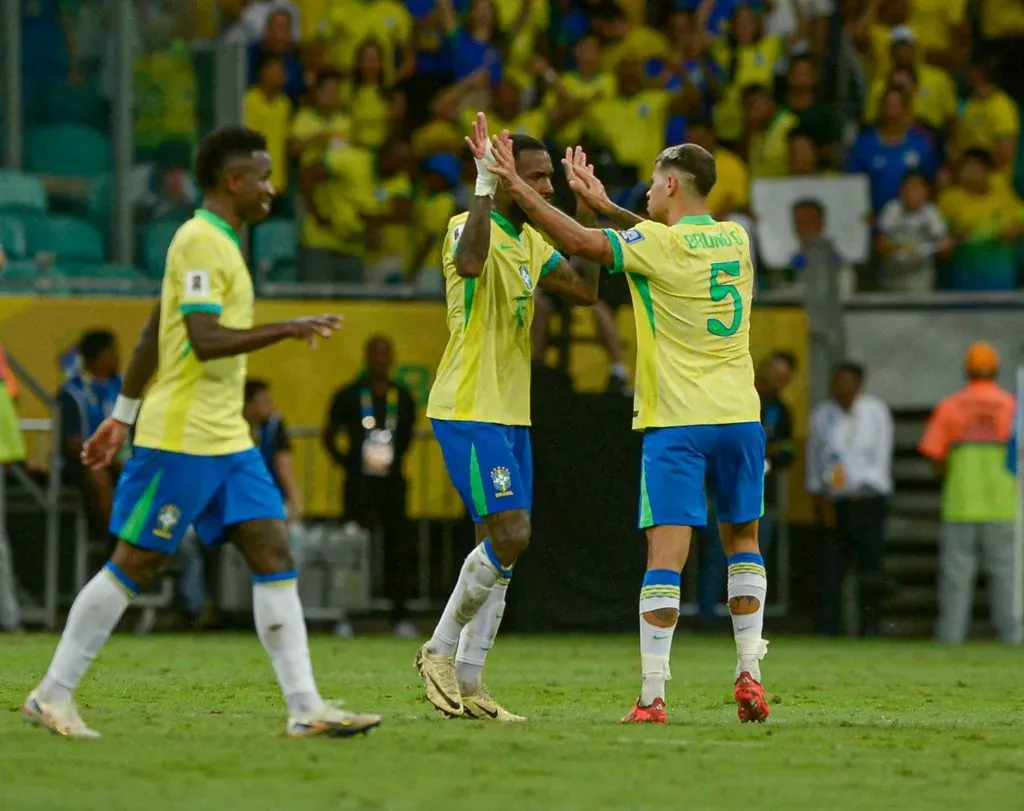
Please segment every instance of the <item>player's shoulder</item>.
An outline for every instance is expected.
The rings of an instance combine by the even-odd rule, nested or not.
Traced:
[[[634,245],[650,240],[656,241],[661,239],[670,238],[672,234],[672,229],[666,225],[653,220],[644,220],[627,229],[606,229],[613,231],[625,245]]]

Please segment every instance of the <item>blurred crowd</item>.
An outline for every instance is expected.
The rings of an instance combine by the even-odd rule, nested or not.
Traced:
[[[281,196],[274,215],[299,221],[295,271],[300,281],[411,282],[426,296],[441,292],[439,249],[448,218],[469,204],[473,168],[462,140],[475,111],[485,110],[493,127],[543,137],[555,151],[582,142],[622,204],[641,209],[654,157],[668,144],[693,140],[717,154],[720,178],[710,202],[714,215],[756,223],[751,184],[765,180],[864,174],[869,185],[871,259],[857,276],[857,288],[922,293],[935,289],[1004,290],[1019,287],[1022,224],[1019,103],[1024,90],[1018,49],[1024,45],[1024,4],[1019,0],[215,0],[177,3],[145,0],[136,4],[136,142],[159,169],[148,201],[158,215],[189,207],[196,195],[186,171],[198,128],[195,96],[202,93],[187,55],[190,41],[239,42],[246,48],[249,74],[242,119],[268,137]],[[113,61],[102,41],[114,3],[101,1],[24,0],[22,16],[26,83],[65,78],[72,84],[92,83],[109,99]],[[796,241],[828,231],[833,206],[811,196],[792,208]],[[799,250],[786,267],[765,276],[764,285],[783,286],[798,281],[803,269]]]

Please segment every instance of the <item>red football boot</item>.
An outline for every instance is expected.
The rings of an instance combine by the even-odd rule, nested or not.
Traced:
[[[734,697],[737,704],[738,715],[740,722],[764,722],[770,714],[770,709],[767,703],[763,686],[753,678],[749,672],[742,672],[735,682]]]
[[[641,706],[639,699],[628,714],[621,719],[621,723],[640,724],[648,723],[655,724],[666,724],[668,719],[665,703],[662,698],[657,698],[648,706]]]

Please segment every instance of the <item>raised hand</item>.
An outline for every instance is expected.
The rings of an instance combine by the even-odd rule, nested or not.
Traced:
[[[473,155],[477,171],[475,194],[478,197],[493,197],[497,187],[497,178],[490,170],[494,163],[494,157],[489,137],[486,115],[479,111],[473,123],[472,134],[465,139]]]
[[[343,319],[339,315],[327,314],[301,317],[288,322],[291,335],[294,339],[306,341],[311,348],[315,348],[318,337],[328,339],[341,327]]]
[[[81,453],[81,460],[84,466],[92,470],[99,470],[108,467],[124,445],[128,435],[129,426],[109,416],[101,424],[92,437],[84,443]]]
[[[602,213],[611,201],[604,186],[594,173],[594,166],[587,163],[587,155],[582,148],[578,147],[566,149],[566,157],[561,160],[566,173],[568,184],[576,196],[578,201],[584,204],[596,213]]]
[[[504,130],[500,136],[492,136],[491,143],[495,164],[489,168],[490,172],[500,178],[504,185],[511,186],[520,179],[516,169],[512,142],[508,130]]]
[[[488,126],[486,116],[483,112],[478,112],[472,126],[472,134],[464,139],[470,148],[475,159],[479,161],[484,160],[487,154],[490,143],[488,132]]]

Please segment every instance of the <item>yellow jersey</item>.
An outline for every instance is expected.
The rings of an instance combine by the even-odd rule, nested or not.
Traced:
[[[365,256],[366,247],[364,215],[377,213],[379,209],[376,190],[376,178],[373,153],[358,146],[347,144],[326,150],[322,160],[330,176],[314,188],[313,196],[320,213],[328,219],[330,224],[325,226],[309,211],[304,219],[300,235],[300,242],[304,247],[328,250],[347,255]]]
[[[395,212],[394,203],[399,200],[413,198],[413,186],[408,174],[401,173],[391,177],[378,179],[375,196],[381,214],[391,214]],[[394,223],[380,227],[380,242],[371,252],[374,258],[379,258],[399,256],[405,257],[408,253],[411,233],[411,226],[407,223]]]
[[[237,234],[226,221],[202,208],[178,230],[169,247],[162,284],[159,329],[159,362],[155,382],[145,396],[137,426],[134,444],[139,447],[204,456],[220,456],[243,451],[253,446],[250,429],[243,415],[243,398],[248,356],[242,355],[200,362],[191,350],[184,317],[191,313],[215,313],[223,326],[233,329],[248,329],[253,325],[254,290]]]
[[[746,211],[749,207],[750,178],[748,168],[741,158],[726,148],[717,145],[713,152],[717,171],[717,180],[708,198],[708,207],[713,216],[723,216],[731,213]]]
[[[953,35],[958,27],[964,23],[966,0],[911,0],[908,25],[917,35],[917,46],[922,53],[932,50],[944,51],[950,48],[953,43]]]
[[[1024,5],[1018,0],[982,0],[980,15],[980,25],[982,38],[986,40],[1018,37],[1024,34]]]
[[[673,93],[658,89],[646,89],[629,97],[616,95],[592,105],[588,112],[588,121],[596,137],[611,150],[617,162],[636,169],[641,179],[648,180],[652,177],[655,160],[665,146],[667,125],[672,111]]]
[[[365,85],[354,88],[350,93],[349,100],[354,143],[369,149],[379,149],[386,141],[392,128],[393,116],[391,99],[382,87]]]
[[[1020,118],[1016,103],[1004,92],[995,88],[988,98],[969,98],[958,119],[956,129],[957,148],[962,151],[973,148],[978,148],[993,151],[998,141],[1004,138],[1016,138],[1020,131]]]
[[[443,247],[442,261],[446,284],[447,320],[450,336],[428,399],[427,416],[433,419],[482,422],[524,426],[530,425],[531,341],[530,333],[534,309],[534,290],[539,280],[557,266],[562,256],[527,223],[519,233],[511,222],[493,211],[490,226],[490,250],[479,278],[460,278],[455,269],[455,252],[469,214],[463,213],[450,220]]]
[[[788,136],[790,132],[799,125],[799,118],[789,110],[781,109],[765,131],[751,134],[749,138],[750,174],[755,178],[783,177],[789,174]]]
[[[913,114],[916,119],[935,129],[943,130],[956,114],[959,102],[955,84],[952,78],[946,71],[923,63],[917,69],[918,87],[913,99]],[[864,111],[864,120],[872,125],[877,118],[880,105],[888,84],[885,78],[876,77],[870,85]]]
[[[760,421],[760,401],[754,386],[754,372],[750,349],[750,317],[754,277],[748,237],[743,228],[733,222],[717,222],[709,215],[684,217],[672,227],[647,220],[626,231],[605,229],[615,258],[611,272],[626,272],[633,300],[637,337],[637,361],[633,429],[638,430],[659,427],[744,423]]]
[[[613,98],[616,92],[616,78],[610,73],[602,72],[588,80],[575,72],[566,72],[559,77],[559,81],[564,91],[572,100],[590,103]],[[583,139],[587,115],[585,109],[580,116],[564,125],[555,135],[556,142],[563,146],[574,146]],[[542,107],[550,118],[559,104],[559,95],[552,88],[544,98]]]
[[[291,101],[283,92],[272,98],[268,98],[260,87],[251,87],[243,97],[243,125],[263,135],[267,142],[267,150],[272,160],[271,181],[275,188],[282,194],[287,190],[289,158],[287,148],[291,117]]]
[[[328,45],[326,62],[346,72],[354,71],[356,56],[363,41],[374,40],[382,47],[385,80],[389,83],[395,80],[396,53],[403,49],[413,36],[413,20],[405,5],[398,0],[333,0],[328,7],[320,30]]]

